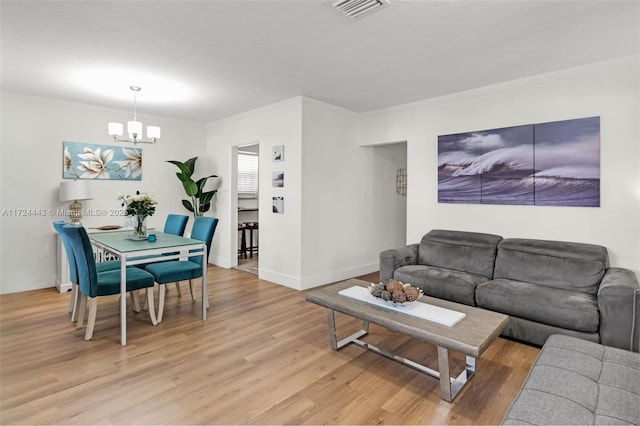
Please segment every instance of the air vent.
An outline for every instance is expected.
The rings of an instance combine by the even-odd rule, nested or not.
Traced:
[[[352,19],[356,19],[370,13],[381,9],[389,5],[389,0],[338,0],[332,5],[342,13]]]

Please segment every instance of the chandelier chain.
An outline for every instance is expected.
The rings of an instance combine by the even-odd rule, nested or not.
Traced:
[[[138,86],[130,86],[130,91],[131,89],[134,93],[134,121],[137,121],[137,93],[142,89]]]

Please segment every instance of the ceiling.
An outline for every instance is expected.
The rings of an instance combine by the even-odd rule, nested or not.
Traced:
[[[1,90],[130,110],[134,98],[128,87],[133,84],[143,87],[138,97],[138,111],[202,122],[209,122],[303,94],[356,112],[366,112],[561,69],[640,53],[640,1],[444,0],[391,0],[391,5],[354,21],[338,13],[330,0],[130,1],[4,1],[0,2],[1,26]]]

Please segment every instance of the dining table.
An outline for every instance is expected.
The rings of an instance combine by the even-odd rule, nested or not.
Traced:
[[[126,279],[127,267],[155,262],[171,260],[185,260],[193,256],[202,256],[202,320],[206,321],[207,299],[206,275],[207,271],[207,245],[203,241],[161,232],[155,232],[155,241],[146,238],[142,239],[132,236],[131,231],[92,233],[88,235],[93,246],[120,259],[121,264],[120,271],[120,313],[121,345],[125,346],[127,342],[126,329]]]

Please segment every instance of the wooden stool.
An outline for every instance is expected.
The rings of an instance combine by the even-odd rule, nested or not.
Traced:
[[[258,232],[258,222],[250,222],[246,224],[246,228],[249,232],[249,244],[248,248],[249,252],[249,255],[252,259],[254,250],[258,255],[258,236],[256,233],[256,239],[254,245],[254,231]]]
[[[238,231],[240,234],[241,242],[240,247],[238,250],[238,256],[239,258],[243,257],[245,260],[247,257],[246,232],[247,228],[247,223],[238,223]]]

